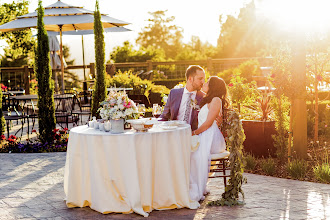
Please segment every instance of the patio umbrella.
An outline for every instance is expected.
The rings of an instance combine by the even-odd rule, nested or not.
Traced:
[[[84,76],[84,80],[86,80],[85,70],[85,66],[84,49],[84,40],[83,36],[85,35],[89,35],[94,34],[94,30],[79,30],[75,31],[64,31],[63,30],[62,35],[81,35],[82,37],[82,50],[83,64]],[[104,32],[107,33],[111,32],[114,33],[125,32],[130,31],[132,30],[122,27],[115,27],[111,28],[104,28]],[[56,36],[61,34],[59,32],[49,31],[48,31],[48,36]]]
[[[62,32],[65,31],[88,30],[92,30],[94,25],[94,12],[89,10],[83,9],[82,7],[72,6],[62,2],[59,0],[57,2],[44,8],[44,23],[46,31],[55,31],[60,33],[60,53],[61,61],[62,83],[62,93],[64,93],[64,70],[62,44]],[[18,30],[28,28],[37,28],[37,11],[18,17],[14,20],[4,24],[0,26],[0,31],[5,32]],[[101,21],[104,28],[120,27],[129,24],[129,23],[101,14]]]

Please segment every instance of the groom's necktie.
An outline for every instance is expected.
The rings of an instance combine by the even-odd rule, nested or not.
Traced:
[[[188,123],[186,124],[190,124],[189,117],[190,119],[191,105],[191,101],[192,93],[188,93],[189,96],[187,101],[186,103],[186,107],[184,117],[184,121],[185,121]]]

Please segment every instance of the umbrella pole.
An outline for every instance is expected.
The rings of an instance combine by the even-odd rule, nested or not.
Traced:
[[[61,64],[62,80],[62,94],[64,94],[65,87],[64,82],[64,67],[63,58],[62,39],[62,25],[59,25],[60,31],[60,56]]]

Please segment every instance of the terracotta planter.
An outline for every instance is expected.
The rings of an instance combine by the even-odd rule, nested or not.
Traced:
[[[258,121],[246,120],[242,120],[245,136],[246,134],[246,139],[244,143],[244,148],[245,152],[249,152],[253,154],[254,156],[259,157],[263,157],[261,156],[268,157],[269,155],[274,156],[275,156],[276,152],[276,148],[274,146],[274,142],[272,136],[274,134],[276,134],[275,127],[275,121]]]

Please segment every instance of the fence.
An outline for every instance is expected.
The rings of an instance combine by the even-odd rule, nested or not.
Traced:
[[[145,73],[153,71],[149,79],[155,81],[160,81],[165,78],[168,80],[185,80],[185,71],[189,65],[199,65],[205,68],[212,75],[213,75],[229,68],[235,67],[244,62],[251,59],[257,59],[262,67],[268,67],[272,65],[272,58],[229,58],[227,59],[212,59],[193,61],[183,61],[161,62],[153,62],[153,61],[129,63],[123,63],[107,64],[106,70],[108,74],[113,75],[119,70],[123,72],[126,71],[131,71],[137,74]],[[30,80],[34,71],[31,67],[26,66],[22,67],[10,67],[0,68],[1,82],[6,86],[14,90],[24,89],[26,94],[29,94]],[[87,68],[92,78],[95,78],[95,64],[91,63],[90,65],[77,65],[67,66],[66,70],[81,69]]]

